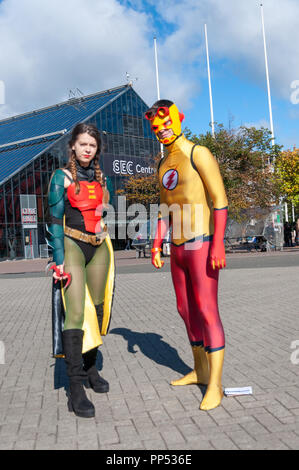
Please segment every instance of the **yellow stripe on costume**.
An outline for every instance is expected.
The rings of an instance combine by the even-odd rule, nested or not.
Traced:
[[[104,303],[103,310],[103,318],[101,331],[101,335],[106,335],[108,328],[110,320],[112,305],[114,285],[115,271],[114,254],[112,245],[111,240],[108,234],[105,239],[104,243],[106,243],[109,251],[110,256],[110,260],[108,273],[106,282],[105,293]]]
[[[110,261],[105,290],[105,296],[103,312],[102,330],[100,333],[95,307],[91,298],[87,285],[86,285],[85,296],[84,319],[82,328],[84,332],[82,350],[82,354],[103,344],[101,337],[101,334],[106,336],[110,320],[113,296],[115,271],[114,256],[113,247],[109,235],[107,235],[103,243],[107,243],[110,256]],[[64,310],[66,311],[65,297],[63,287],[61,288]],[[64,215],[63,225],[65,228],[65,217]],[[103,219],[101,219],[101,225],[103,229]],[[63,282],[61,280],[61,285],[63,286]]]
[[[88,285],[85,285],[85,297],[84,316],[84,320],[82,328],[84,332],[82,349],[82,353],[84,353],[99,346],[103,344],[100,333],[98,323],[96,312],[95,308],[88,289]],[[65,296],[63,287],[61,290],[64,307],[66,312]]]

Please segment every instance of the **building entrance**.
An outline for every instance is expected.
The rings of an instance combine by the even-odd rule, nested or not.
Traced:
[[[38,232],[36,228],[31,229],[25,228],[27,229],[23,229],[24,251],[24,255],[26,259],[30,259],[37,258],[39,257],[38,242]]]
[[[39,258],[38,239],[37,220],[36,195],[20,195],[20,201],[22,221],[23,240],[24,252],[24,257],[27,259]]]

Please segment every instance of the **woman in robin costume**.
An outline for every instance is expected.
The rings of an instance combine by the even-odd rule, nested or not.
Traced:
[[[99,376],[96,366],[97,348],[102,343],[100,334],[106,334],[109,328],[114,279],[114,259],[111,241],[101,218],[103,209],[110,199],[104,176],[99,165],[99,158],[101,146],[100,134],[96,127],[90,124],[78,123],[73,130],[69,146],[69,161],[66,168],[56,170],[53,174],[49,186],[48,198],[50,217],[50,222],[47,227],[48,233],[48,244],[53,248],[53,260],[55,264],[53,274],[56,283],[62,283],[68,277],[68,281],[62,290],[63,303],[65,311],[65,318],[62,335],[63,354],[65,358],[70,387],[68,401],[69,410],[82,417],[93,417],[95,413],[94,405],[88,400],[83,385],[99,393],[109,392],[109,383]]]
[[[198,383],[208,385],[205,395],[200,407],[203,411],[217,407],[221,402],[223,394],[221,380],[224,355],[225,341],[222,323],[219,315],[217,298],[219,270],[225,267],[224,235],[227,216],[227,200],[222,179],[216,159],[206,147],[195,145],[184,137],[181,130],[181,123],[184,117],[173,102],[168,100],[159,100],[147,111],[145,116],[150,121],[152,129],[159,141],[167,147],[167,154],[160,162],[158,172],[160,191],[160,213],[152,253],[152,263],[158,269],[163,266],[160,256],[162,242],[170,224],[172,228],[171,263],[172,278],[177,300],[177,308],[185,323],[194,358],[194,370],[185,376],[172,382],[172,386],[181,386]]]

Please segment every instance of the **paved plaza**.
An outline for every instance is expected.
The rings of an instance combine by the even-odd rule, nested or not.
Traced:
[[[298,284],[299,266],[279,267],[268,267],[227,269],[221,273],[219,297],[220,309],[226,335],[226,353],[223,380],[224,387],[253,386],[253,396],[225,397],[220,408],[206,412],[198,410],[204,389],[196,385],[185,387],[170,387],[169,382],[190,371],[192,356],[183,323],[176,310],[176,305],[169,269],[159,272],[150,269],[146,272],[117,273],[112,322],[109,335],[105,337],[98,356],[98,367],[103,375],[110,383],[110,393],[98,395],[91,390],[86,391],[96,407],[96,417],[91,419],[78,418],[67,410],[65,387],[67,383],[64,360],[51,358],[51,279],[43,276],[1,277],[0,339],[4,356],[4,364],[0,364],[0,449],[98,449],[120,450],[147,449],[151,450],[232,449],[299,449],[299,321],[298,317],[299,293]]]

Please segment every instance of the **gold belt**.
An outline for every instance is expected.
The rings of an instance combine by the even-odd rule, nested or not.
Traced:
[[[65,234],[75,239],[83,242],[92,244],[93,246],[97,246],[102,244],[106,237],[108,232],[106,231],[101,232],[100,234],[94,235],[87,234],[78,230],[65,226],[64,231]],[[106,225],[105,228],[106,230]]]

